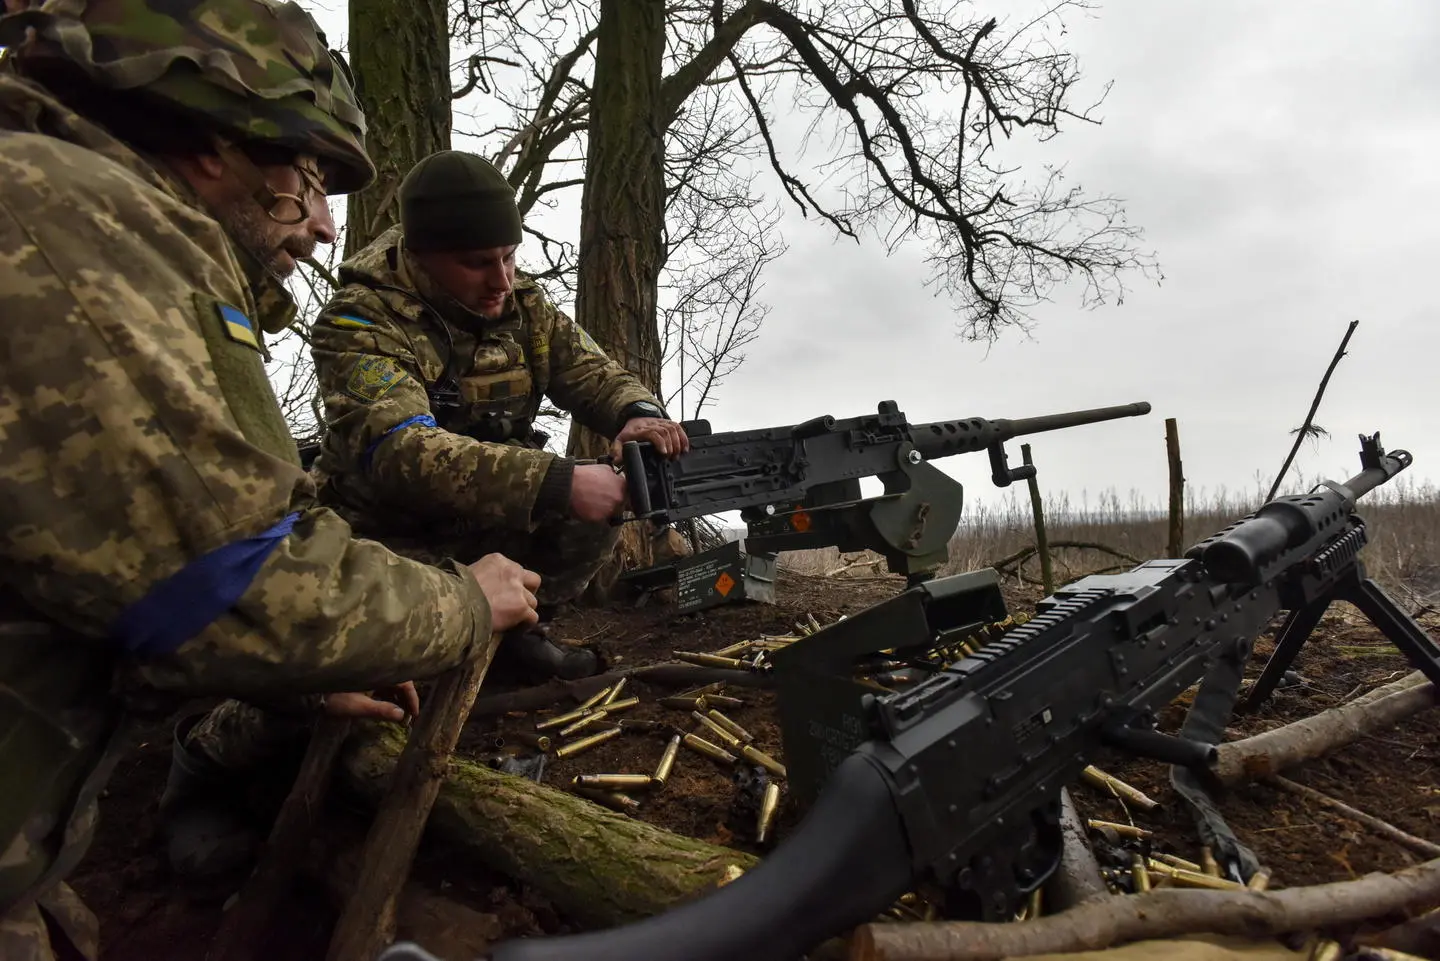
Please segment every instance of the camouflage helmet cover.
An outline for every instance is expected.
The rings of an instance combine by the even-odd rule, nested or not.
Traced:
[[[96,83],[115,90],[143,90],[190,113],[202,115],[239,139],[275,143],[319,157],[328,171],[327,193],[348,193],[369,185],[376,172],[364,148],[365,120],[344,61],[326,47],[325,37],[308,13],[296,3],[273,0],[48,0],[37,7],[0,17],[0,42],[21,45],[29,27],[40,50],[75,63]]]

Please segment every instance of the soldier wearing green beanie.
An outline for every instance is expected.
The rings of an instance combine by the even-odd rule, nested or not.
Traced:
[[[501,550],[543,576],[539,599],[542,623],[505,640],[500,654],[535,678],[589,676],[602,668],[597,651],[555,643],[543,626],[557,605],[576,599],[614,548],[625,495],[623,477],[604,464],[580,463],[548,451],[533,422],[544,400],[569,413],[583,425],[618,442],[646,439],[671,457],[688,448],[687,436],[638,378],[606,356],[596,341],[553,304],[534,281],[515,272],[516,251],[524,235],[514,190],[496,166],[471,153],[447,149],[425,158],[410,171],[399,188],[400,223],[339,268],[340,287],[312,325],[312,351],[325,404],[326,435],[314,467],[323,500],[365,534],[408,556],[436,562]]]

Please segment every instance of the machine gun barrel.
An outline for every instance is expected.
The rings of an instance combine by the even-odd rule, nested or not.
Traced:
[[[1262,506],[1255,512],[1192,548],[1186,556],[1201,558],[1209,574],[1220,582],[1235,584],[1259,584],[1270,569],[1286,566],[1287,554],[1328,531],[1340,531],[1359,498],[1386,482],[1412,463],[1412,455],[1403,449],[1385,453],[1377,434],[1369,437],[1361,435],[1362,471],[1341,485],[1327,484],[1308,494],[1278,497]],[[1364,543],[1360,541],[1352,547],[1356,549]]]
[[[1149,402],[1138,403],[1026,418],[987,420],[981,417],[916,425],[911,429],[912,441],[916,449],[927,459],[981,451],[1015,437],[1084,425],[1127,417],[1144,415],[1152,411]]]

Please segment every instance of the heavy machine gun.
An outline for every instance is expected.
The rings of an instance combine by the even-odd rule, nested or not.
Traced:
[[[706,420],[684,422],[691,450],[670,461],[660,457],[649,443],[631,442],[623,445],[621,463],[627,480],[632,517],[664,524],[737,509],[747,525],[746,550],[760,554],[833,545],[843,551],[870,549],[886,557],[890,571],[913,576],[932,572],[946,561],[948,543],[960,522],[964,487],[930,463],[938,458],[987,450],[994,484],[1003,487],[1034,475],[1033,466],[1009,467],[1004,443],[1012,438],[1150,413],[1150,404],[1141,403],[1018,419],[971,418],[911,425],[893,400],[880,402],[876,414],[840,419],[827,415],[793,425],[714,434]],[[884,495],[862,499],[859,480],[874,476],[883,483]]]
[[[1365,573],[1359,558],[1367,533],[1355,501],[1411,464],[1406,451],[1385,452],[1377,435],[1361,438],[1362,472],[1343,483],[1326,482],[1307,494],[1279,497],[1191,548],[1184,558],[1149,561],[1125,573],[1084,577],[1041,601],[1032,620],[975,649],[964,640],[1004,611],[996,574],[988,570],[934,579],[775,652],[787,766],[794,792],[817,796],[801,825],[755,868],[711,894],[644,921],[601,932],[504,942],[491,949],[487,961],[795,961],[825,939],[873,918],[918,883],[944,893],[948,917],[1008,919],[1053,872],[1060,856],[1059,796],[1104,745],[1204,774],[1217,753],[1213,743],[1164,734],[1154,729],[1153,714],[1224,661],[1248,659],[1254,640],[1281,610],[1291,614],[1255,690],[1262,697],[1288,666],[1329,602],[1351,600],[1435,683],[1440,683],[1440,649]],[[881,654],[920,665],[928,676],[907,688],[884,695],[853,681],[855,663]],[[411,945],[396,945],[384,961],[428,957]],[[926,658],[959,646],[958,658]]]

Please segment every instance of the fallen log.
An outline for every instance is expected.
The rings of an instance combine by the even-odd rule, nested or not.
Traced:
[[[1395,912],[1417,912],[1440,906],[1440,858],[1390,874],[1376,873],[1357,880],[1274,891],[1236,891],[1157,889],[1145,894],[1115,897],[1088,903],[1062,913],[1022,923],[998,924],[959,922],[868,924],[857,928],[851,938],[850,961],[997,961],[1009,957],[1102,949],[1123,943],[1202,933],[1256,938],[1353,924]]]
[[[589,927],[606,927],[651,916],[718,885],[731,865],[747,870],[759,861],[754,856],[682,836],[609,810],[579,796],[497,771],[459,757],[452,757],[425,829],[453,850],[460,849],[488,867],[532,887],[568,917]],[[376,721],[360,726],[346,747],[337,771],[341,785],[374,804],[381,797],[404,743],[403,728]]]
[[[1386,728],[1438,702],[1435,688],[1418,670],[1393,683],[1379,688],[1353,701],[1267,732],[1220,745],[1213,772],[1224,784],[1233,784],[1270,776],[1289,766],[1319,757],[1345,746],[1374,731]]]

